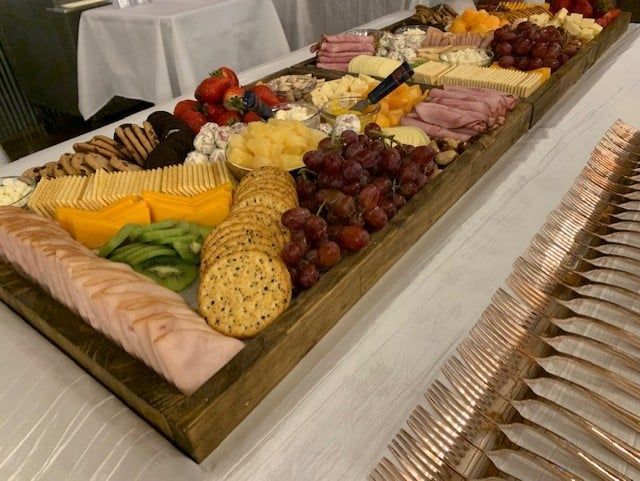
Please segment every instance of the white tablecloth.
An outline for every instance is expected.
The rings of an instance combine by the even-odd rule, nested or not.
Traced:
[[[96,113],[115,95],[158,103],[181,95],[192,94],[199,81],[216,67],[224,65],[240,71],[265,63],[289,52],[289,47],[277,13],[271,0],[154,0],[153,3],[121,9],[109,6],[88,10],[81,15],[78,42],[78,82],[80,111],[86,119]]]
[[[333,34],[345,31],[372,20],[399,10],[409,8],[410,0],[272,0],[279,15],[291,48],[297,49],[317,41],[322,34]]]
[[[527,246],[550,210],[555,207],[584,165],[591,150],[612,122],[619,117],[640,127],[640,29],[634,25],[528,134],[515,144],[483,178],[448,211],[344,317],[203,464],[197,466],[4,305],[0,304],[0,479],[51,481],[193,481],[351,480],[364,479],[417,402],[445,356],[477,320],[496,289],[511,270],[511,263]],[[71,140],[0,169],[0,175],[9,175],[50,160],[71,147]],[[245,82],[302,59],[307,54],[302,51],[241,75]],[[370,25],[383,25],[407,16],[405,12]],[[131,118],[137,122],[148,114],[142,112]],[[113,125],[99,131],[113,131]]]

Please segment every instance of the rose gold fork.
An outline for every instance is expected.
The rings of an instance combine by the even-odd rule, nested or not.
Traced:
[[[581,362],[575,362],[564,356],[552,356],[545,358],[534,358],[530,356],[523,355],[518,351],[513,352],[511,361],[505,357],[505,349],[501,344],[491,337],[479,337],[476,332],[472,331],[459,350],[463,358],[468,358],[470,350],[485,361],[493,364],[494,373],[502,367],[520,379],[543,376],[558,380],[584,393],[589,393],[589,396],[629,425],[640,431],[640,417],[626,407],[621,405],[620,401],[615,401],[591,391],[595,385],[609,385],[609,392],[618,391],[618,396],[627,399],[628,404],[632,404],[634,398],[633,387],[619,379],[614,379],[602,373],[599,369]],[[557,363],[572,364],[574,368],[578,367],[582,368],[589,373],[589,377],[577,379],[569,378],[557,371]],[[526,371],[524,376],[520,369],[514,369],[513,364],[515,358]],[[467,345],[474,346],[469,349]],[[597,378],[598,384],[593,380]]]
[[[560,415],[573,424],[579,426],[586,434],[599,441],[611,452],[617,455],[638,469],[640,469],[640,451],[631,446],[612,433],[603,429],[587,419],[550,400],[538,397],[523,381],[512,380],[512,383],[521,383],[524,389],[517,400],[511,391],[502,392],[495,389],[493,380],[484,377],[468,365],[462,362],[454,356],[443,367],[443,374],[456,391],[470,403],[486,406],[493,404],[493,400],[498,398],[509,405],[511,409],[503,412],[486,409],[484,412],[494,418],[496,422],[505,422],[512,421],[514,416],[513,409],[526,420],[526,407],[531,403],[539,403],[544,404],[544,408],[553,410],[556,416]],[[501,376],[510,377],[509,373],[505,370]]]
[[[475,404],[470,404],[457,396],[437,380],[428,391],[426,396],[431,406],[448,419],[456,419],[469,417],[474,418],[479,417],[493,429],[503,434],[511,442],[510,449],[521,449],[533,456],[538,457],[557,467],[559,471],[585,478],[589,477],[589,473],[593,474],[603,481],[631,481],[628,477],[623,475],[604,463],[600,461],[574,444],[542,426],[530,422],[523,418],[521,423],[512,421],[508,423],[497,422],[489,416]],[[554,450],[560,451],[555,456],[547,454],[539,448],[550,443]],[[528,437],[531,442],[525,444],[518,437]]]

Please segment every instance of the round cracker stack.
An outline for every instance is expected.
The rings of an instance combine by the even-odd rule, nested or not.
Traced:
[[[282,247],[289,241],[289,233],[280,220],[282,213],[299,205],[294,180],[286,171],[271,167],[264,167],[254,171],[243,178],[235,193],[231,214],[206,238],[202,248],[200,271],[199,303],[200,313],[214,329],[224,334],[240,338],[253,337],[273,322],[289,305],[292,295],[292,284],[288,270],[281,258]]]

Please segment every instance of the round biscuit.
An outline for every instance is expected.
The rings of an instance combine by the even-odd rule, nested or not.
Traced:
[[[279,315],[287,308],[291,300],[292,288],[290,276],[286,267],[280,259],[256,250],[245,250],[230,254],[219,259],[202,273],[199,291],[199,300],[200,312],[212,328],[224,334],[240,338],[252,337],[274,322]]]

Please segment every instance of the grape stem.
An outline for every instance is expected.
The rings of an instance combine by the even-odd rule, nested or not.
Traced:
[[[324,201],[318,208],[315,215],[319,217],[323,210],[326,206],[326,201]]]
[[[370,135],[380,139],[389,140],[391,146],[395,146],[394,145],[400,146],[402,144],[395,139],[395,135],[387,135],[381,132],[377,132],[375,131],[370,133]]]

